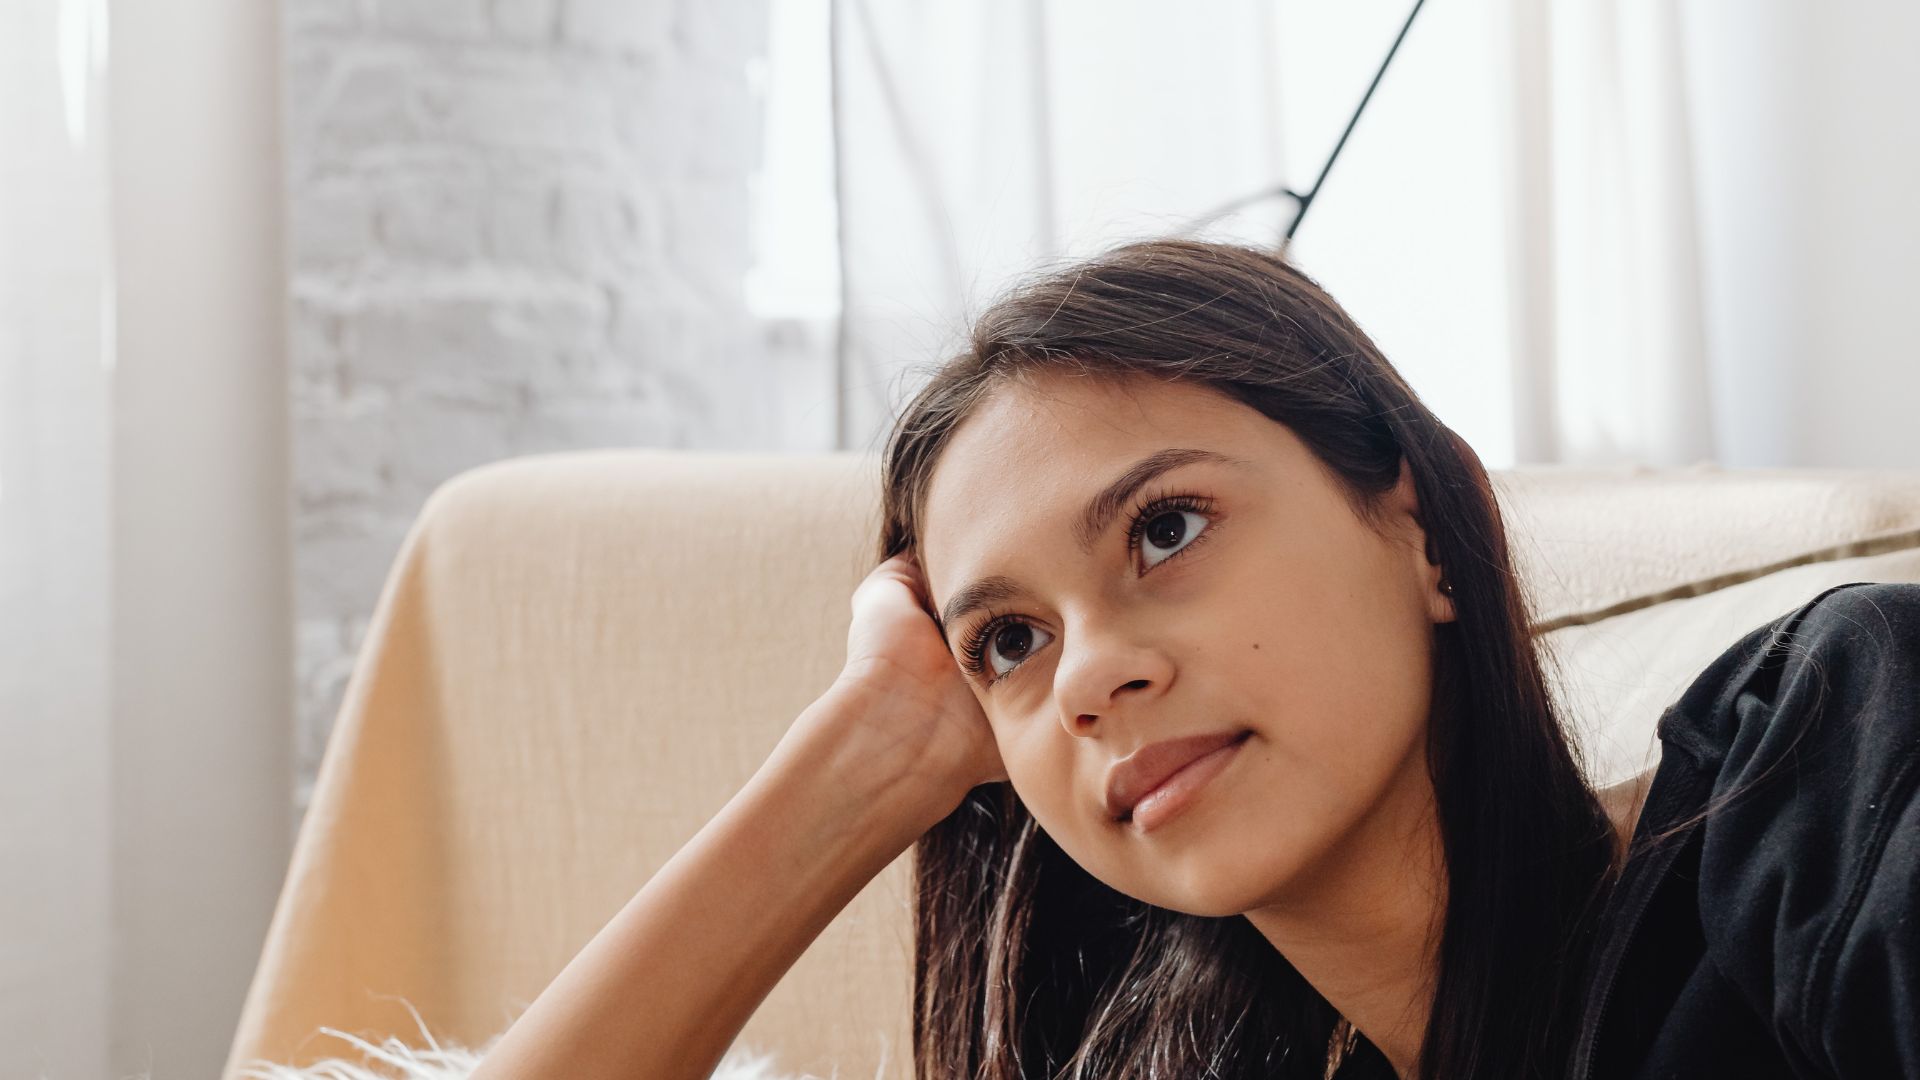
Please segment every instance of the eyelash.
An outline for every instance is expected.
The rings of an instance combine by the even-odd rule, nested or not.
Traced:
[[[1163,565],[1184,554],[1202,541],[1212,530],[1213,501],[1203,496],[1188,494],[1174,494],[1150,498],[1137,505],[1129,521],[1127,532],[1127,551],[1130,558],[1138,549],[1146,526],[1166,513],[1185,511],[1209,516],[1209,525],[1184,546],[1157,565]],[[973,677],[986,677],[985,648],[1002,626],[1017,620],[1009,617],[1003,612],[990,612],[989,617],[967,634],[962,644],[963,667]],[[1016,666],[1005,673],[986,679],[990,685],[1020,669]]]

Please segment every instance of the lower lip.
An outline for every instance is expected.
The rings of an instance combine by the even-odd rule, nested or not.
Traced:
[[[1192,761],[1170,776],[1134,806],[1128,822],[1138,832],[1148,832],[1178,813],[1194,800],[1205,785],[1229,764],[1250,733],[1244,733],[1233,742]]]

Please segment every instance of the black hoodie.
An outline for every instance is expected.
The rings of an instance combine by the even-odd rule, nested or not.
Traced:
[[[1920,1077],[1920,720],[1920,583],[1856,583],[1831,587],[1788,614],[1753,630],[1708,666],[1660,719],[1656,731],[1664,747],[1621,874],[1597,925],[1590,986],[1572,1066],[1572,1080],[1825,1077],[1865,1080]],[[1757,782],[1751,789],[1692,825],[1687,819]],[[1674,825],[1684,826],[1662,844],[1649,841]]]

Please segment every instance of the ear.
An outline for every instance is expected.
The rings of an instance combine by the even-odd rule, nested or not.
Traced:
[[[1456,621],[1457,615],[1452,596],[1440,588],[1446,580],[1445,568],[1439,565],[1433,543],[1425,528],[1424,521],[1408,460],[1403,454],[1400,459],[1399,474],[1389,500],[1397,521],[1403,523],[1412,536],[1407,550],[1413,562],[1412,570],[1419,584],[1432,622],[1439,623]]]

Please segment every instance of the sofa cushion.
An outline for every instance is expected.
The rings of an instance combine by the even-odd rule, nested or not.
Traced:
[[[1882,554],[1805,563],[1691,596],[1667,600],[1590,623],[1572,625],[1542,634],[1543,658],[1554,695],[1588,756],[1589,780],[1603,787],[1657,766],[1661,751],[1654,731],[1659,718],[1709,662],[1751,630],[1795,608],[1830,586],[1857,581],[1920,581],[1920,544]]]

